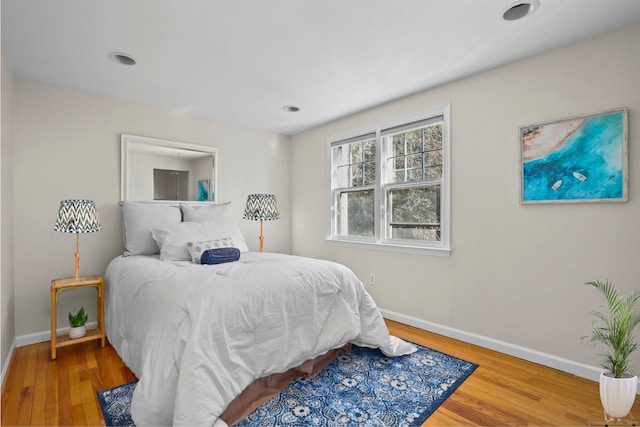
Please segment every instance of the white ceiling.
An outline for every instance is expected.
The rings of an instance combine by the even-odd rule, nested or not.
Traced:
[[[150,105],[287,134],[292,134],[399,98],[592,36],[640,20],[640,0],[541,0],[537,12],[517,22],[499,21],[499,13],[516,0],[79,0],[1,0],[2,45],[17,76],[60,85],[146,105]],[[107,55],[113,51],[129,53],[138,61],[133,67],[110,62]],[[287,103],[301,107],[295,114],[281,110]]]

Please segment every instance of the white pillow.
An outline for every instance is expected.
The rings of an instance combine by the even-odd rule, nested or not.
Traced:
[[[179,206],[156,203],[124,201],[122,203],[123,225],[123,230],[125,250],[124,255],[152,255],[160,252],[159,247],[149,231],[150,227],[159,227],[171,224],[179,224],[181,221],[181,213]]]
[[[206,251],[210,249],[229,247],[235,247],[234,244],[233,239],[229,237],[219,239],[199,242],[186,242],[187,249],[191,257],[192,262],[195,264],[200,264],[202,255]]]
[[[224,222],[184,222],[151,229],[151,234],[160,248],[160,260],[171,260],[175,261],[186,260],[191,260],[191,256],[187,248],[187,242],[209,241],[226,238],[230,238],[233,242],[233,246],[237,248],[242,252],[248,252],[248,248],[234,220]]]
[[[180,208],[182,212],[184,222],[208,222],[213,221],[224,222],[233,220],[229,212],[230,202],[222,204],[200,206],[192,206],[184,203],[180,203]]]

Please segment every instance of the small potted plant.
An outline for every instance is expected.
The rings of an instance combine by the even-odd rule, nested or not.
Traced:
[[[85,324],[88,318],[88,316],[85,312],[83,307],[81,307],[78,312],[74,315],[71,313],[68,314],[70,327],[69,336],[71,339],[75,339],[80,338],[86,335],[86,328]]]
[[[626,295],[619,295],[614,285],[608,281],[602,282],[597,281],[585,283],[594,287],[602,293],[605,298],[607,310],[605,312],[592,309],[591,314],[595,317],[590,335],[582,338],[594,344],[604,344],[608,351],[601,356],[605,357],[600,365],[606,370],[600,376],[600,396],[602,404],[607,415],[614,418],[623,418],[628,415],[634,402],[637,390],[637,377],[629,366],[630,356],[639,346],[633,335],[634,328],[640,324],[640,291],[635,291]]]

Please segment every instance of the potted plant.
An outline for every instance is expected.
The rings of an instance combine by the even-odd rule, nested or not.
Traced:
[[[614,285],[608,281],[603,282],[596,281],[585,284],[594,287],[602,293],[606,301],[606,312],[591,309],[591,314],[595,317],[591,331],[591,335],[582,338],[594,344],[604,344],[607,348],[607,353],[601,354],[604,358],[601,365],[605,370],[600,376],[600,396],[602,404],[607,415],[614,418],[622,418],[628,415],[634,402],[637,390],[637,377],[629,366],[630,356],[639,346],[633,335],[634,328],[640,324],[640,291],[635,291],[626,295],[619,295]]]
[[[86,335],[86,328],[85,324],[88,318],[88,316],[85,312],[83,307],[81,307],[78,312],[74,315],[71,313],[68,314],[70,327],[69,336],[72,339],[80,338]]]

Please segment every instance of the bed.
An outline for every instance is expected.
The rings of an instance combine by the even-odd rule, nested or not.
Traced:
[[[136,425],[227,425],[224,412],[241,394],[260,379],[288,371],[353,343],[361,346],[379,348],[390,357],[415,351],[414,346],[390,335],[375,304],[353,272],[343,265],[322,260],[279,254],[249,252],[226,206],[189,207],[125,202],[123,212],[125,254],[112,260],[105,273],[106,289],[107,336],[114,348],[139,380],[133,396],[131,411]],[[204,247],[222,244],[241,249],[240,260],[210,266],[194,263]]]

